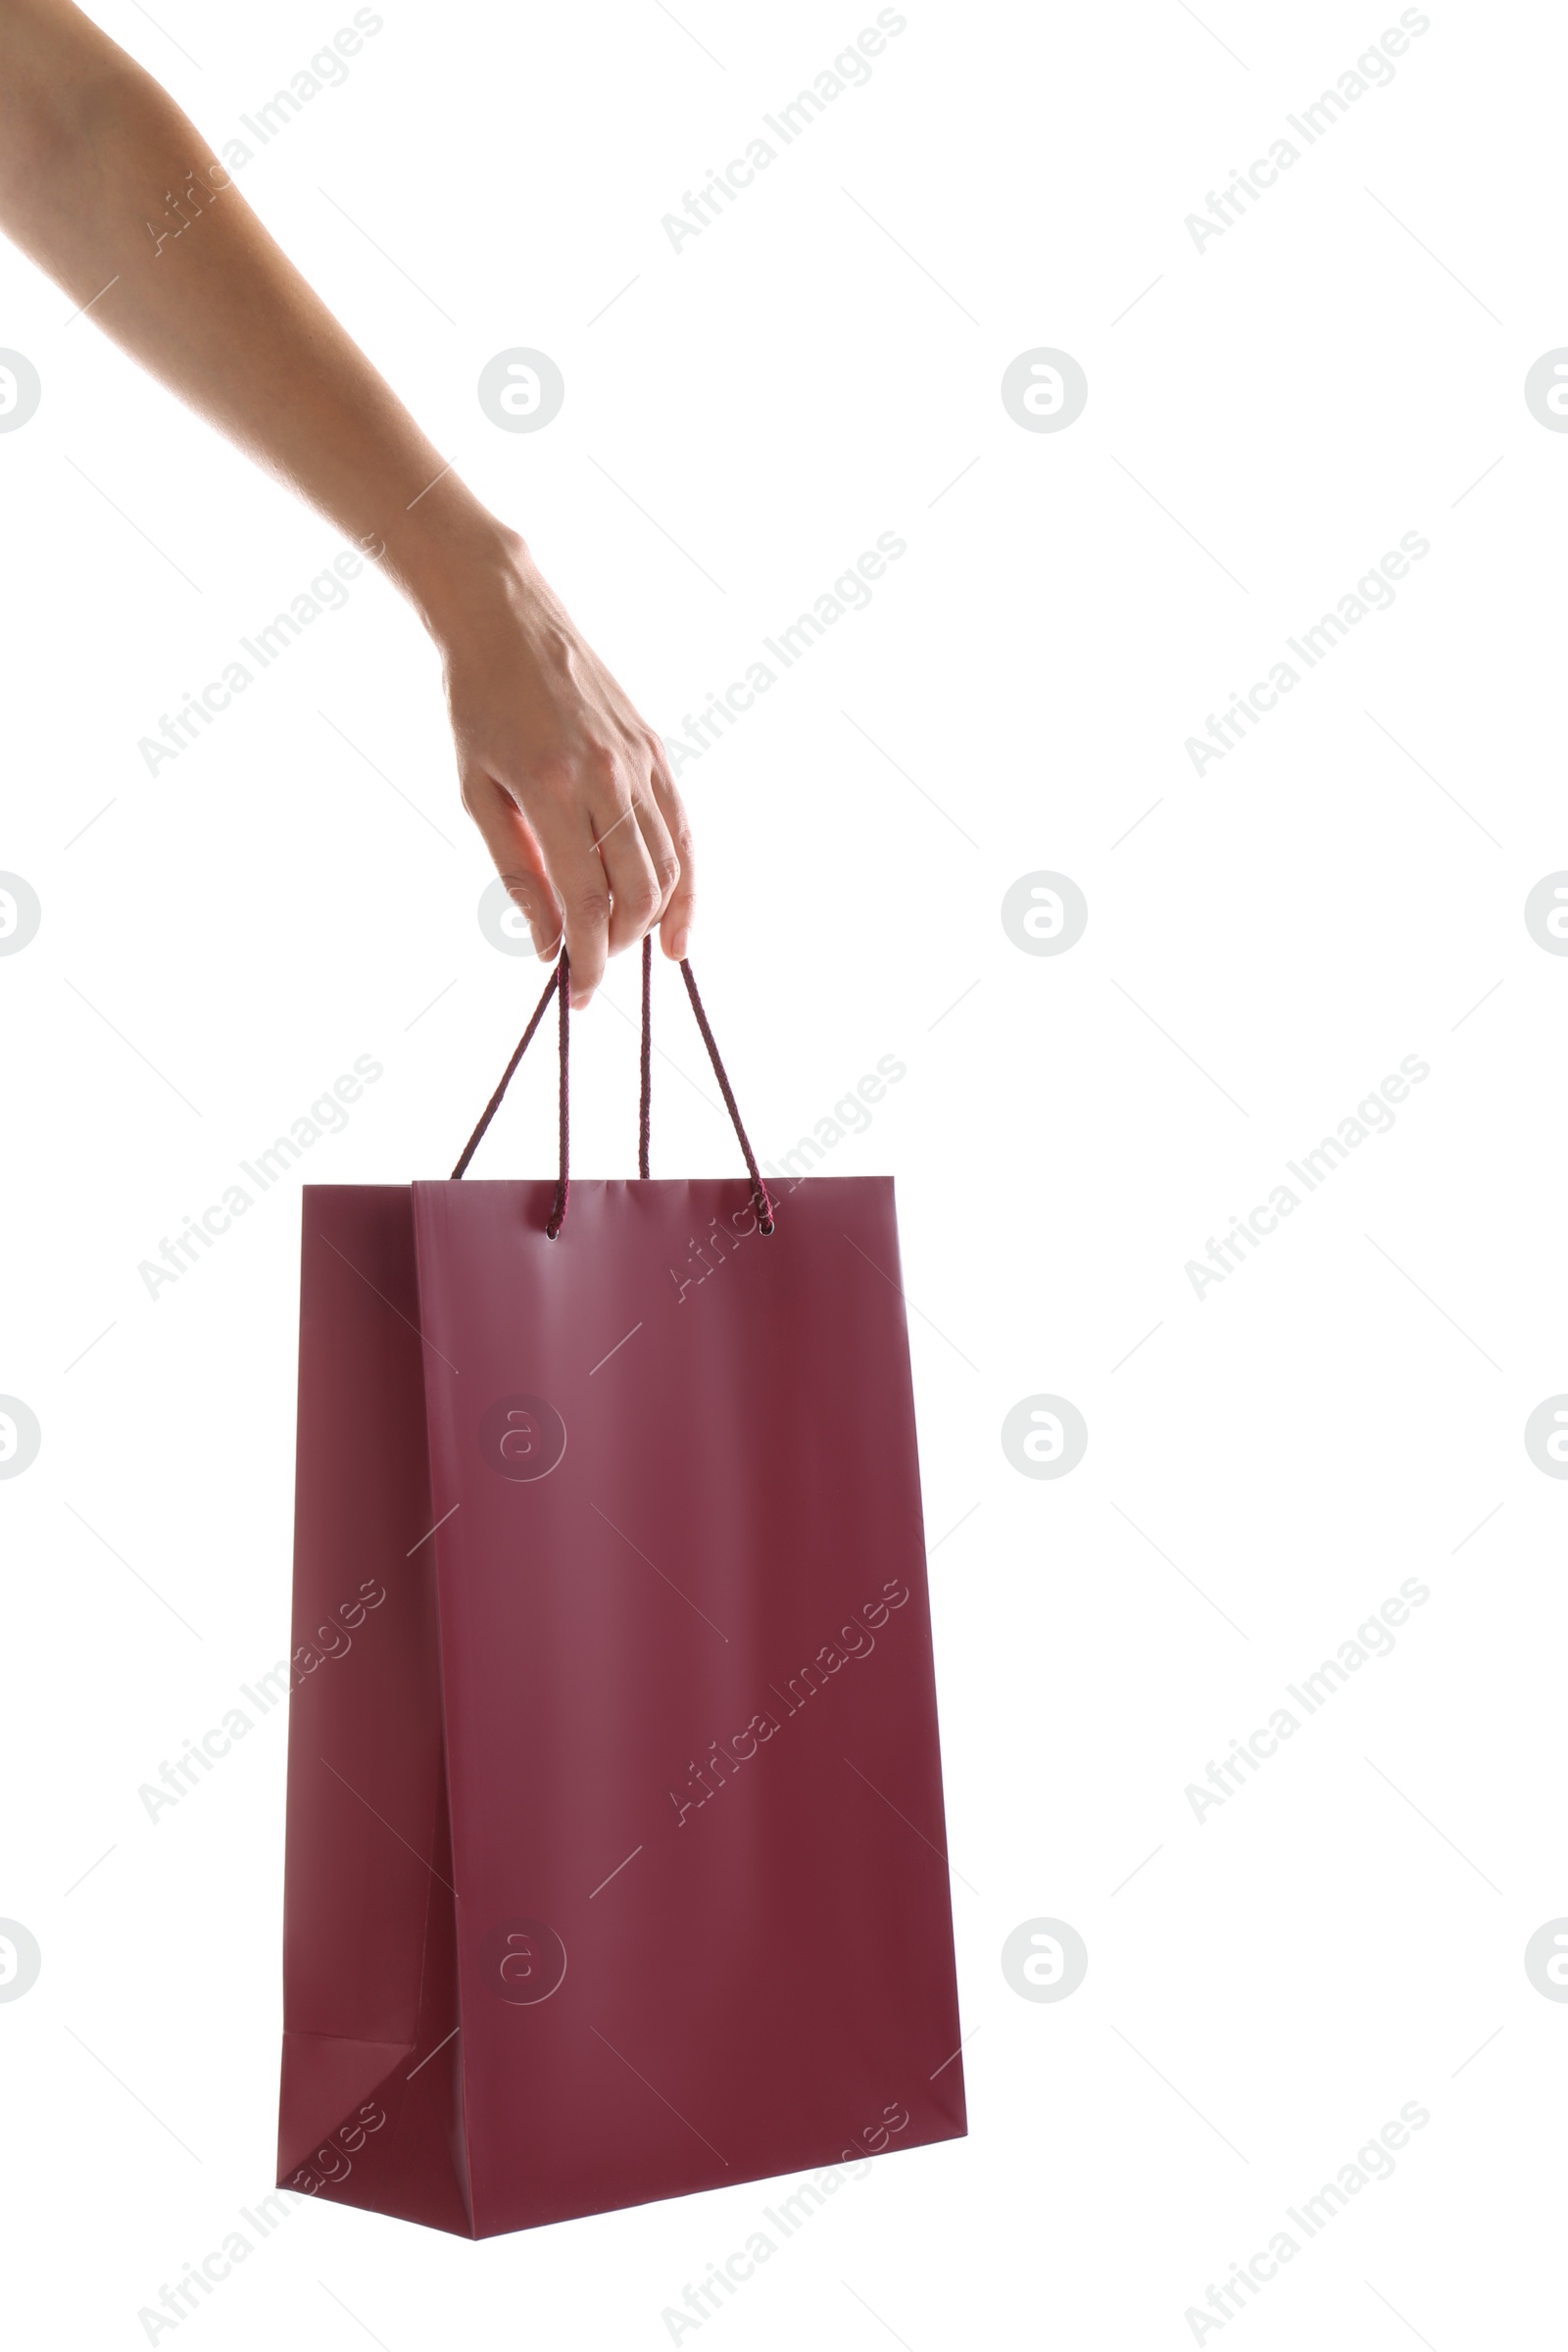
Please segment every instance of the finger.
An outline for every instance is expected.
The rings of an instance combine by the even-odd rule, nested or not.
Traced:
[[[530,812],[556,901],[562,910],[570,967],[571,1004],[575,1008],[585,1007],[604,976],[611,912],[608,872],[599,856],[591,821],[580,802],[563,797],[542,805]]]
[[[597,847],[612,899],[607,945],[609,954],[617,954],[640,939],[656,919],[664,894],[640,825],[637,800],[631,793],[621,792],[604,818],[595,813]]]
[[[550,960],[558,954],[562,936],[561,914],[540,849],[511,793],[491,777],[480,775],[466,779],[462,796],[512,899],[525,916],[537,956]]]
[[[655,875],[659,894],[656,906],[645,928],[650,929],[661,919],[680,877],[680,864],[666,825],[653,794],[651,784],[636,795],[636,817],[646,851]]]
[[[652,778],[654,794],[678,864],[678,878],[663,906],[661,921],[661,943],[665,956],[677,961],[686,956],[694,916],[696,889],[693,834],[683,806],[661,747],[656,745]]]

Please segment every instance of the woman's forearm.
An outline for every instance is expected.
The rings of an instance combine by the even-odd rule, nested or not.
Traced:
[[[573,1003],[587,1002],[611,954],[632,944],[657,920],[668,955],[683,956],[693,907],[691,836],[662,744],[542,579],[522,539],[474,498],[257,220],[204,139],[160,86],[68,0],[0,0],[0,228],[62,287],[72,302],[182,400],[376,559],[417,611],[441,652],[464,801],[544,956],[569,950]]]
[[[114,341],[354,541],[382,542],[384,566],[433,627],[450,598],[475,591],[474,571],[505,554],[500,525],[459,481],[368,360],[271,238],[202,136],[157,83],[67,0],[8,0],[6,52],[0,79],[0,226]]]

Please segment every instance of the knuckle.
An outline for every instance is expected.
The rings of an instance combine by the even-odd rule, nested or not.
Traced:
[[[609,906],[607,895],[603,889],[590,885],[578,889],[572,894],[568,911],[580,927],[591,930],[603,927],[608,920]]]

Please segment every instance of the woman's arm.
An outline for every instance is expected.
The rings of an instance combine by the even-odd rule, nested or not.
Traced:
[[[693,901],[690,832],[659,740],[579,634],[537,571],[522,540],[477,502],[257,220],[207,144],[159,85],[67,0],[0,0],[0,228],[141,365],[352,539],[370,546],[441,650],[464,801],[545,956],[565,935],[575,1004],[588,1002],[610,954],[632,944],[659,918],[666,954],[683,956]]]

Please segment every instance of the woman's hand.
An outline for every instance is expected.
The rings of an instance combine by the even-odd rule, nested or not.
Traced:
[[[544,956],[565,937],[575,1004],[585,1004],[602,978],[607,955],[633,944],[659,919],[666,955],[683,956],[692,915],[691,836],[660,743],[546,587],[521,539],[487,513],[251,213],[230,174],[160,86],[69,0],[0,0],[0,226],[138,362],[375,560],[419,613],[443,657],[464,799]],[[191,233],[148,235],[178,187]]]
[[[525,914],[537,954],[553,958],[565,935],[574,1008],[587,1003],[603,977],[607,956],[636,943],[657,921],[665,955],[682,957],[692,920],[694,890],[691,832],[660,740],[583,638],[538,571],[520,538],[499,527],[491,560],[467,568],[450,603],[438,602],[424,615],[442,656],[463,798],[512,897]]]

